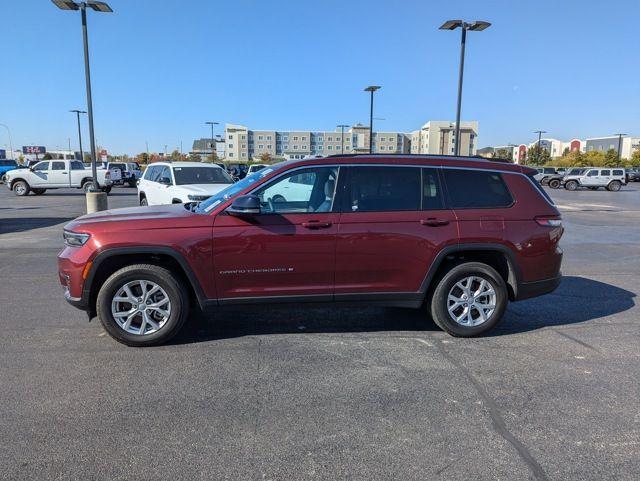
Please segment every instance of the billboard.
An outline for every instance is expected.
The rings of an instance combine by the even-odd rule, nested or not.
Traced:
[[[43,146],[23,146],[22,149],[23,154],[42,154],[46,153],[46,148]]]

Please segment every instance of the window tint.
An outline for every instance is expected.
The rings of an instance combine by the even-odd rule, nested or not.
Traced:
[[[47,171],[49,168],[49,162],[41,162],[37,164],[36,164],[33,169],[35,171]]]
[[[420,191],[421,177],[420,169],[416,167],[355,167],[350,170],[349,181],[349,193],[347,211],[356,212],[401,211],[419,211],[421,206],[421,195]]]
[[[65,168],[65,162],[59,162],[54,161],[52,164],[51,170],[64,170]]]
[[[610,170],[602,170],[600,175],[604,176],[608,176],[611,175]]]
[[[160,173],[161,167],[159,166],[151,166],[153,167],[148,167],[146,171],[145,170],[145,174],[144,178],[147,180],[152,181],[154,182],[157,181],[158,175]]]
[[[422,210],[431,210],[442,209],[444,206],[442,194],[437,171],[436,169],[426,168],[422,170],[423,199],[422,202]]]
[[[84,165],[82,162],[78,161],[72,161],[70,164],[71,171],[72,170],[84,170]]]
[[[289,175],[284,175],[266,186],[261,188],[255,193],[261,200],[261,209],[263,213],[271,214],[321,212],[328,212],[332,210],[338,174],[338,167],[317,167],[295,172]],[[303,178],[305,182],[299,182]],[[293,182],[294,178],[298,182]]]
[[[482,208],[507,207],[513,203],[513,199],[506,186],[500,174],[495,172],[451,169],[443,169],[444,177],[451,202],[452,208]]]
[[[233,183],[232,178],[222,168],[210,166],[212,167],[202,166],[204,167],[174,167],[174,173],[176,181],[176,185],[199,184],[229,184]]]
[[[160,167],[160,171],[157,180],[158,181],[163,178],[167,178],[168,179],[173,183],[170,169],[168,166]]]
[[[588,176],[597,176],[599,175],[599,171],[597,170],[590,170],[587,175]]]

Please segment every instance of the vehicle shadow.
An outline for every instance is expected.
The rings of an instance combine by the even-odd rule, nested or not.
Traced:
[[[312,307],[300,305],[283,307],[237,308],[221,311],[210,316],[194,315],[179,335],[170,344],[196,343],[252,335],[316,333],[347,333],[392,331],[397,332],[436,331],[440,329],[420,310],[393,308],[359,307],[355,308],[339,307]],[[609,284],[582,277],[566,276],[557,291],[547,296],[510,304],[503,322],[487,336],[497,336],[528,332],[548,327],[583,323],[622,312],[632,308],[636,294]]]
[[[48,197],[74,197],[81,196],[83,197],[87,195],[83,191],[78,189],[78,192],[47,192],[41,196],[45,198]],[[133,189],[131,191],[121,192],[117,192],[111,191],[107,197],[132,196],[137,194],[137,190]]]
[[[76,217],[22,217],[20,218],[10,218],[0,219],[0,234],[23,232],[35,229],[54,226],[58,224],[69,222]]]

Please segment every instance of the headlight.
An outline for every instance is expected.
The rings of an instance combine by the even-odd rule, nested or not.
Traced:
[[[203,195],[188,195],[188,199],[191,201],[202,201],[206,200],[211,196]]]
[[[90,238],[90,234],[82,233],[78,233],[70,231],[64,230],[63,233],[64,243],[69,246],[76,247],[84,245],[88,240]]]

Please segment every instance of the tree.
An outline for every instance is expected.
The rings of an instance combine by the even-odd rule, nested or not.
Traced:
[[[201,156],[197,154],[191,154],[188,156],[188,160],[191,162],[201,162],[202,160]]]
[[[508,149],[504,149],[500,148],[495,151],[492,158],[496,158],[508,160],[508,161],[513,162],[513,159],[512,154]]]
[[[271,155],[267,152],[265,152],[260,156],[260,160],[263,162],[270,162],[272,159]]]
[[[633,152],[630,161],[631,166],[636,167],[640,167],[640,147]]]
[[[147,153],[145,152],[141,152],[143,153],[139,153],[135,158],[135,161],[139,164],[147,164],[149,161],[149,157]]]
[[[551,158],[548,150],[538,145],[535,145],[529,149],[528,154],[528,164],[540,166],[545,164],[551,160]]]
[[[172,152],[169,157],[171,161],[181,161],[185,159],[185,158],[177,149],[173,151]]]
[[[608,167],[614,167],[618,165],[618,154],[616,150],[614,149],[610,149],[605,153],[604,157],[604,161],[603,166]]]
[[[45,153],[42,159],[43,160],[50,160],[52,159],[52,155],[51,154],[47,152],[48,153]]]
[[[597,151],[593,150],[586,153],[585,156],[585,165],[590,166],[596,167],[600,167],[604,165],[605,156],[602,151]]]
[[[216,152],[214,151],[206,157],[204,161],[204,162],[209,163],[214,163],[218,161],[218,157]]]

